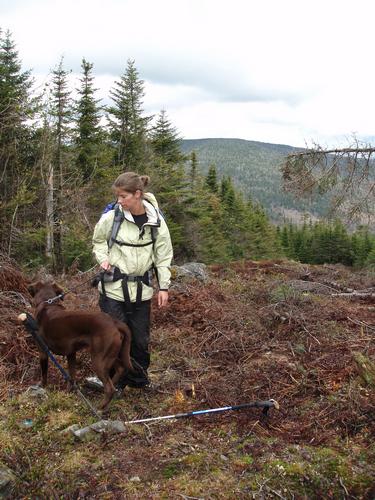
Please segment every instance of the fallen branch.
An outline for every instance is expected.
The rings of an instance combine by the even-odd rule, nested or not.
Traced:
[[[331,296],[350,297],[367,298],[371,298],[375,299],[375,293],[368,292],[370,293],[361,292],[353,291],[355,292],[347,293],[339,293],[331,294]]]
[[[347,319],[355,324],[359,325],[360,326],[364,326],[369,329],[375,331],[375,327],[374,327],[363,321],[353,319],[349,317],[347,317]]]

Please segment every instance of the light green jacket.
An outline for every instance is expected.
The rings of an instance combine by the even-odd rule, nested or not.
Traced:
[[[121,246],[116,243],[109,249],[108,244],[111,234],[115,210],[111,210],[102,215],[95,227],[93,238],[93,252],[98,263],[108,260],[111,266],[116,266],[124,273],[130,275],[143,276],[154,264],[160,289],[168,289],[170,284],[170,267],[173,253],[170,235],[166,222],[159,212],[156,200],[152,193],[145,193],[143,201],[148,220],[140,230],[135,223],[131,213],[127,209],[123,211],[125,217],[120,227],[116,240],[136,245],[152,242],[151,226],[157,227],[155,243],[143,247]],[[111,283],[105,283],[105,291],[108,297],[124,302],[121,280]],[[142,283],[142,300],[150,300],[153,294],[153,288]],[[129,281],[128,286],[131,301],[135,303],[137,284]],[[97,286],[101,293],[101,283]]]

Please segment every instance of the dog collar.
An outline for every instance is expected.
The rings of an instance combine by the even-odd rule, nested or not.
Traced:
[[[51,298],[45,301],[44,302],[50,305],[57,300],[62,299],[65,295],[65,293],[63,293],[58,295],[53,298]]]

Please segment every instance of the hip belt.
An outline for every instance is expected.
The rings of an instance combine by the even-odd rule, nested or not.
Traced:
[[[125,304],[126,314],[131,314],[132,310],[130,296],[129,292],[128,283],[137,283],[136,299],[135,303],[136,305],[136,309],[140,309],[142,298],[142,283],[149,286],[151,281],[150,276],[152,268],[144,273],[144,275],[140,276],[123,273],[116,267],[115,267],[109,272],[104,271],[100,273],[100,280],[102,289],[102,293],[105,298],[106,296],[105,283],[114,282],[121,280],[121,282]]]

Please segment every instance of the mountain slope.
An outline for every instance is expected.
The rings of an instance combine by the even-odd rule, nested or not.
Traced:
[[[266,209],[273,219],[281,220],[284,214],[288,217],[296,216],[295,210],[301,215],[308,212],[316,216],[322,215],[327,206],[327,202],[323,199],[312,201],[298,200],[282,190],[280,166],[285,156],[300,149],[289,146],[236,139],[196,139],[192,140],[183,140],[181,144],[182,151],[187,155],[195,150],[202,171],[206,173],[210,165],[215,164],[220,179],[224,175],[231,176],[235,185],[246,195],[250,195],[252,199],[259,201]]]

